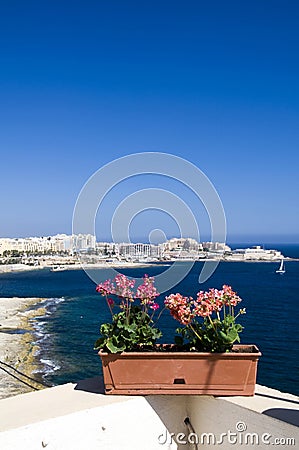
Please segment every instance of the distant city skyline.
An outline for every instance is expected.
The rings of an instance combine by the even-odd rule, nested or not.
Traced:
[[[149,258],[160,259],[161,257],[185,259],[203,259],[209,256],[230,258],[278,260],[283,257],[281,251],[272,248],[266,249],[260,245],[243,248],[233,249],[224,242],[210,241],[199,241],[190,237],[182,238],[175,238],[167,239],[158,243],[143,243],[145,242],[134,243],[126,241],[121,242],[97,241],[95,235],[87,234],[74,234],[70,235],[62,234],[51,236],[20,238],[0,238],[0,255],[2,258],[1,264],[11,264],[11,259],[20,258],[19,262],[32,263],[32,256],[38,256],[48,259],[60,255],[61,257],[81,255],[88,258],[92,256],[100,256],[105,259],[108,257],[119,259],[120,258]]]
[[[32,1],[28,3],[18,1],[1,4],[0,24],[1,58],[0,84],[1,162],[0,191],[0,237],[20,237],[54,235],[58,233],[72,234],[73,211],[81,189],[94,172],[114,159],[140,152],[163,152],[181,157],[195,165],[208,177],[220,196],[227,221],[227,243],[299,243],[298,169],[299,165],[299,62],[299,3],[295,1],[213,2],[153,2],[149,5],[134,1],[94,2],[87,7],[82,0],[73,4],[64,0],[58,3]],[[177,181],[153,175],[146,175],[129,179],[113,188],[104,200],[96,220],[96,240],[111,240],[111,219],[120,202],[137,190],[151,188],[168,189],[185,202],[196,216],[201,240],[209,240],[210,231],[208,214],[193,193]],[[181,236],[179,227],[171,217],[161,211],[147,210],[135,216],[130,226],[131,242],[148,242],[152,231],[157,229],[168,238]]]
[[[240,244],[244,245],[249,244],[252,246],[268,246],[272,244],[286,244],[293,243],[299,246],[299,243],[294,242],[269,240],[269,235],[268,239],[262,240],[257,237],[253,236],[249,237],[240,236],[240,240],[232,241],[225,240],[227,241],[223,242],[228,245],[232,244],[234,246]],[[5,240],[10,240],[43,239],[54,238],[58,237],[63,238],[63,236],[70,237],[72,236],[72,234],[64,233],[59,233],[51,235],[44,235],[28,236],[0,236],[0,241]],[[136,238],[129,241],[123,240],[122,242],[121,240],[115,241],[107,239],[102,239],[101,237],[95,236],[95,243],[103,243],[116,244],[129,243],[136,244],[140,243],[145,244],[151,244],[151,242],[145,239],[144,241],[142,237],[140,239]],[[173,235],[169,236],[165,236],[165,240],[153,244],[156,245],[161,244],[172,239],[197,239],[191,236],[178,236]],[[212,242],[217,242],[215,241],[210,241],[203,238],[197,242],[199,243]]]

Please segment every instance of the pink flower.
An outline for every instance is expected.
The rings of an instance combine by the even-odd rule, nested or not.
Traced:
[[[142,304],[147,304],[151,303],[152,299],[154,299],[158,296],[160,295],[156,288],[154,286],[154,277],[148,277],[148,275],[144,275],[143,279],[143,283],[139,286],[138,286],[135,298],[136,298],[140,299]]]
[[[134,293],[132,290],[133,289],[135,284],[135,280],[127,278],[125,275],[119,274],[115,277],[116,288],[114,293],[120,297],[127,298],[133,301]]]
[[[170,310],[170,314],[177,320],[184,325],[188,325],[192,320],[194,316],[193,311],[192,313],[191,306],[193,301],[192,297],[185,297],[178,293],[176,294],[172,294],[165,299],[164,303],[166,307]]]
[[[155,310],[159,309],[160,306],[158,305],[160,304],[154,303],[151,305],[150,304],[150,308],[154,310],[155,312]]]
[[[211,315],[213,311],[213,307],[211,303],[203,300],[200,304],[197,304],[194,310],[194,314],[202,317],[206,317]]]
[[[115,288],[112,282],[109,279],[104,282],[97,285],[96,290],[98,292],[102,295],[114,294],[115,292]]]
[[[167,309],[169,309],[171,315],[182,324],[187,325],[197,316],[205,318],[211,316],[214,312],[219,313],[225,305],[236,306],[241,300],[230,286],[224,285],[222,290],[211,288],[207,291],[199,291],[195,300],[191,297],[185,297],[178,293],[169,295],[164,302]]]
[[[107,296],[114,295],[119,298],[118,306],[124,310],[129,311],[129,302],[133,302],[137,299],[140,300],[140,305],[142,305],[144,312],[149,307],[155,311],[159,308],[159,305],[154,301],[160,294],[154,286],[154,277],[149,277],[148,275],[144,275],[142,284],[137,289],[134,293],[135,280],[129,278],[122,274],[118,274],[112,281],[109,279],[101,283],[96,286],[96,291],[106,298],[107,303],[110,307],[115,305],[115,300]]]
[[[224,304],[234,306],[238,306],[236,305],[242,301],[242,300],[237,294],[237,293],[232,290],[231,286],[225,285],[223,285],[223,289],[222,291],[224,300]]]

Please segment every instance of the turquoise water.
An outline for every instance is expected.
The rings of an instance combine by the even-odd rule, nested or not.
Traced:
[[[297,375],[299,371],[299,353],[298,320],[299,304],[297,292],[299,283],[299,262],[287,261],[285,275],[278,275],[274,272],[278,267],[278,263],[241,263],[237,262],[221,263],[211,278],[204,285],[199,285],[197,281],[202,263],[196,263],[189,275],[171,291],[194,296],[198,290],[213,287],[220,288],[224,284],[230,284],[243,299],[241,306],[246,308],[247,314],[241,317],[242,323],[245,328],[241,336],[242,343],[255,343],[263,353],[258,370],[258,383],[299,395],[299,385]],[[55,384],[73,382],[99,374],[101,370],[99,358],[93,348],[94,341],[98,338],[99,324],[110,318],[104,299],[95,292],[95,285],[82,270],[55,272],[45,269],[23,273],[0,274],[0,296],[5,297],[15,296],[24,297],[43,297],[48,314],[37,319],[35,326],[36,341],[40,347],[41,370],[45,379]],[[159,324],[164,331],[164,341],[171,342],[177,324],[166,311],[162,314]],[[146,268],[128,268],[121,271],[127,275],[139,277],[145,273],[155,275],[166,269],[161,266],[150,266]],[[299,256],[299,246],[284,248],[285,255]],[[162,304],[165,293],[158,301]]]

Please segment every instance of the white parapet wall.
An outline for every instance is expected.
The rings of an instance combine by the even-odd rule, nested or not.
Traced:
[[[258,393],[252,398],[239,397],[227,398],[218,398],[193,396],[188,399],[187,411],[191,419],[195,434],[193,440],[190,434],[186,440],[190,443],[197,442],[200,449],[210,449],[214,446],[222,450],[235,449],[267,449],[275,447],[286,448],[299,448],[299,428],[294,424],[299,422],[299,401],[295,396],[283,399],[284,394],[271,389],[258,387]],[[267,397],[266,392],[272,391]]]
[[[0,401],[0,450],[39,450],[45,448],[49,450],[129,450],[210,449],[214,447],[222,450],[247,448],[257,449],[279,447],[296,449],[299,445],[298,419],[299,411],[299,398],[257,385],[257,394],[253,397],[242,397],[180,396],[109,396],[103,395],[97,387],[97,379],[73,384],[68,384],[33,393],[25,394],[5,399]]]

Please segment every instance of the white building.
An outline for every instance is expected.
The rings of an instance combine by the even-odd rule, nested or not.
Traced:
[[[268,250],[263,249],[261,246],[254,246],[250,248],[240,248],[232,251],[232,257],[240,259],[249,260],[277,260],[283,258],[283,256],[281,252],[277,250],[272,249]]]
[[[161,255],[161,247],[156,245],[151,244],[135,243],[137,244],[131,243],[120,243],[119,246],[119,255],[122,257],[132,259],[156,258],[159,258]]]
[[[202,250],[203,249],[202,244],[197,242],[195,239],[191,238],[173,238],[169,240],[162,244],[165,252],[172,251],[177,251],[181,250],[190,251],[195,251],[197,252]]]
[[[119,244],[112,242],[96,242],[96,244],[95,245],[97,254],[99,254],[103,256],[111,256],[118,257],[119,255]]]
[[[163,249],[162,256],[167,259],[185,259],[187,260],[192,259],[196,260],[199,258],[204,256],[202,244],[198,242],[192,238],[179,238],[173,238],[160,245]]]
[[[20,253],[24,253],[43,252],[46,247],[45,244],[44,238],[35,238],[32,237],[28,238],[0,238],[0,253],[2,256],[4,252],[12,252],[16,251]]]
[[[210,252],[219,252],[217,253],[231,252],[231,248],[225,243],[215,242],[203,242],[202,245],[204,249]]]
[[[82,251],[95,250],[96,246],[96,238],[94,235],[88,234],[80,234],[78,235],[72,235],[72,249],[77,251],[78,252]]]
[[[54,236],[42,237],[14,238],[0,238],[0,256],[6,251],[10,252],[15,251],[26,254],[29,253],[42,253],[51,252],[55,253],[62,252],[71,252],[76,249],[79,251],[90,249],[95,249],[95,236],[89,234],[87,235],[73,235],[59,234]]]

